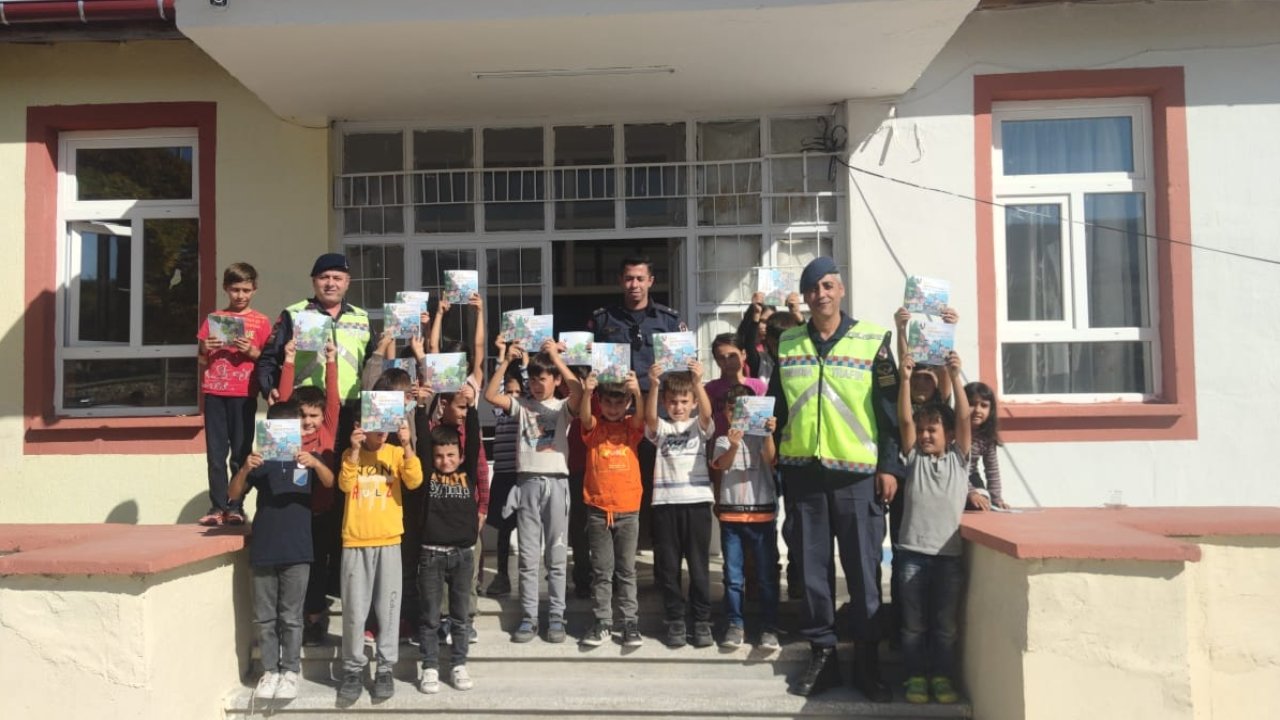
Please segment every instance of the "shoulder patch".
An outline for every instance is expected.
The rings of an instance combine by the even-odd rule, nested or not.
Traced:
[[[654,308],[658,311],[670,315],[674,317],[679,317],[679,312],[667,306],[657,303],[653,303]]]

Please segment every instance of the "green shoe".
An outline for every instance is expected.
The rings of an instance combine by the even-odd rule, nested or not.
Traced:
[[[935,676],[930,679],[930,686],[933,697],[939,704],[954,704],[958,702],[959,698],[958,694],[952,685],[951,680],[944,676]]]
[[[917,704],[923,704],[929,702],[929,695],[925,677],[921,676],[911,676],[905,683],[906,688],[905,697],[908,703]]]

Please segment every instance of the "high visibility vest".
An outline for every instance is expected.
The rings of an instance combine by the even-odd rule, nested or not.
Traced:
[[[873,363],[887,334],[884,329],[866,322],[859,322],[837,341],[825,358],[820,358],[806,324],[789,329],[780,338],[778,371],[788,410],[788,421],[783,430],[778,462],[787,465],[803,465],[816,460],[830,469],[866,474],[874,473],[878,463],[877,425],[873,407]]]
[[[360,375],[365,359],[365,354],[371,335],[367,311],[348,304],[347,310],[341,313],[334,323],[334,340],[337,348],[338,386],[341,398],[345,401],[360,399]],[[295,357],[295,387],[306,386],[325,387],[324,376],[324,352],[298,351]],[[304,300],[289,306],[285,310],[292,315],[308,309],[310,301]]]

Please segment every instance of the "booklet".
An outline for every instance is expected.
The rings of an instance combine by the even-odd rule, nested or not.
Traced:
[[[300,420],[296,419],[267,419],[259,421],[257,428],[257,439],[258,453],[264,460],[294,463],[297,455],[301,450],[301,431]]]
[[[539,352],[545,342],[553,339],[553,315],[531,315],[528,319],[529,336],[523,340],[522,345],[526,352],[533,354]]]
[[[401,391],[361,391],[361,429],[367,432],[381,432],[396,433],[406,419],[405,406],[405,394]]]
[[[478,272],[474,270],[445,270],[445,280],[444,297],[450,304],[460,304],[468,302],[471,294],[478,293]]]
[[[654,349],[654,361],[663,363],[664,372],[682,372],[687,370],[689,362],[697,359],[697,346],[695,332],[656,333],[652,334]]]
[[[408,339],[420,337],[422,329],[421,322],[421,312],[418,305],[407,303],[386,303],[384,307],[384,326],[392,331],[393,337],[400,339]]]
[[[422,371],[424,382],[430,386],[434,392],[457,392],[465,385],[469,370],[465,353],[436,353],[425,355]]]
[[[731,419],[731,427],[742,431],[748,435],[766,436],[770,434],[766,427],[768,421],[774,414],[776,398],[772,397],[743,396],[736,399]]]
[[[428,312],[430,293],[426,291],[400,291],[396,293],[396,303],[404,303],[416,305],[420,307],[419,313]]]
[[[780,308],[784,307],[788,295],[799,292],[799,279],[801,272],[800,268],[757,267],[757,290],[764,294],[764,304]]]
[[[246,332],[243,317],[239,316],[219,314],[208,314],[208,338],[220,340],[227,345],[233,344],[237,340],[245,336]]]
[[[562,356],[566,365],[575,366],[588,366],[592,364],[592,354],[590,347],[594,340],[593,332],[563,332],[559,334],[559,340],[566,346]]]
[[[394,368],[401,369],[407,373],[412,381],[418,381],[418,364],[415,358],[392,358],[383,360],[383,370]]]
[[[924,320],[914,318],[909,321],[907,331],[907,345],[912,357],[918,365],[945,366],[947,354],[954,349],[955,335],[955,325],[938,321]]]
[[[326,344],[332,338],[333,328],[333,320],[328,314],[306,310],[293,314],[294,334],[296,341],[296,350],[300,352],[323,352]]]
[[[529,319],[536,313],[532,307],[503,312],[501,317],[500,330],[508,343],[527,339],[530,333],[529,328]]]
[[[607,343],[593,342],[591,352],[591,366],[601,384],[608,383],[620,384],[625,382],[627,376],[631,369],[630,362],[630,345],[625,343]]]
[[[949,281],[919,276],[909,276],[906,282],[903,307],[911,313],[920,313],[938,317],[949,304],[950,285]]]

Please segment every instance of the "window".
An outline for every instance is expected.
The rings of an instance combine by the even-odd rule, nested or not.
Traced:
[[[125,133],[66,133],[61,137],[59,211],[62,236],[59,255],[55,410],[63,416],[161,415],[195,413],[199,388],[194,333],[200,322],[200,228],[197,138],[195,131],[163,130]]]
[[[1004,268],[998,293],[1001,391],[1011,400],[1049,398],[1076,401],[1151,399],[1159,386],[1159,338],[1151,218],[1152,180],[1148,147],[1150,135],[1149,103],[1143,98],[1088,102],[1000,103],[993,108],[994,198],[1001,206],[997,226],[997,264]]]

